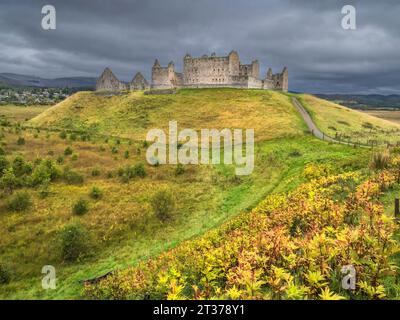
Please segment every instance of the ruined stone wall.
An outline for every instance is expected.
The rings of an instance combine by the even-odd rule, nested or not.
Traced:
[[[158,67],[152,69],[152,88],[166,89],[173,88],[173,86],[171,82],[170,81],[169,72],[168,68]]]
[[[200,58],[193,58],[186,56],[184,60],[184,71],[183,82],[185,86],[190,86],[219,85],[225,85],[229,84],[229,61],[227,57],[204,56]]]
[[[139,71],[134,77],[131,82],[129,86],[130,88],[130,90],[146,90],[150,88],[150,87],[147,81],[144,77]]]
[[[184,87],[194,88],[221,87],[247,88],[264,89],[288,90],[288,71],[286,66],[281,73],[273,74],[271,69],[268,70],[264,79],[260,79],[260,63],[256,60],[249,64],[241,64],[239,57],[236,51],[231,51],[228,56],[218,57],[214,53],[210,56],[205,55],[197,58],[193,58],[188,54],[184,57],[183,66],[183,73],[179,73],[175,71],[174,63],[170,62],[167,67],[162,67],[159,62],[155,60],[152,70],[151,86],[141,74],[137,73],[134,78],[128,86],[132,90],[144,90],[150,87],[154,89],[172,89]],[[126,85],[118,80],[107,68],[97,82],[96,90],[122,90],[126,89]]]
[[[105,68],[105,69],[102,74],[98,79],[96,83],[96,91],[115,91],[126,90],[127,86],[123,83],[117,79],[117,78],[109,68]]]
[[[259,79],[255,77],[251,76],[249,76],[248,79],[248,84],[247,88],[256,89],[261,89],[263,88],[263,84],[262,80]]]

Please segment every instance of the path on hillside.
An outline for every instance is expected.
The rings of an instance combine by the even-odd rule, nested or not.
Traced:
[[[316,125],[309,114],[299,101],[297,98],[293,97],[292,100],[293,104],[296,108],[304,120],[310,131],[313,135],[319,139],[327,141],[338,142],[339,144],[339,141],[333,139],[329,137],[328,137],[322,132],[320,130]]]
[[[340,141],[332,138],[326,135],[317,127],[315,123],[312,119],[310,115],[296,97],[292,97],[292,102],[295,107],[298,111],[302,117],[306,124],[312,134],[313,135],[319,139],[330,142],[334,142],[337,143],[351,146],[355,146],[355,144],[344,141]],[[357,146],[371,148],[371,146],[357,144]]]

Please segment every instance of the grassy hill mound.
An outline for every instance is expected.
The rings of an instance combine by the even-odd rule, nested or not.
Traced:
[[[176,120],[180,129],[187,128],[199,129],[206,128],[222,129],[227,128],[254,128],[256,140],[269,140],[277,137],[297,135],[303,133],[304,127],[289,98],[282,93],[269,91],[228,89],[183,89],[174,94],[164,95],[146,95],[142,92],[132,92],[112,96],[91,92],[80,92],[43,113],[29,122],[33,125],[78,130],[90,130],[97,133],[104,133],[143,140],[149,128],[159,128],[167,130],[169,121]]]

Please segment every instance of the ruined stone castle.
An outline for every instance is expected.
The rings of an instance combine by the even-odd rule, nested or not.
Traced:
[[[236,88],[261,89],[288,90],[288,69],[285,67],[281,73],[273,74],[271,68],[266,72],[265,77],[260,78],[260,63],[256,60],[249,64],[241,64],[237,51],[231,51],[228,56],[219,57],[214,53],[210,56],[205,55],[201,57],[194,58],[188,54],[183,58],[183,73],[176,72],[174,63],[170,62],[167,67],[162,67],[157,59],[156,59],[152,68],[152,77],[150,85],[141,73],[137,73],[130,83],[126,84],[119,81],[109,68],[106,68],[103,73],[97,81],[96,90],[105,90],[109,91],[130,90],[165,89],[186,88],[232,87]]]

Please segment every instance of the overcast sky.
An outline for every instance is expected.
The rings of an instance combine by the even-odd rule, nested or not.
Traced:
[[[44,1],[28,0],[0,0],[0,71],[33,75],[49,78],[72,76],[98,76],[108,65],[121,80],[130,81],[136,71],[141,71],[149,80],[151,67],[156,57],[164,65],[173,60],[181,72],[183,55],[188,52],[194,56],[206,54],[226,55],[233,49],[238,51],[242,63],[249,63],[254,59],[260,60],[262,76],[270,66],[278,73],[285,65],[289,68],[289,90],[319,93],[363,93],[400,94],[400,0],[371,1],[311,0],[114,0],[48,0]],[[344,30],[341,26],[341,7],[346,4],[353,4],[357,10],[357,31]],[[57,11],[57,30],[45,31],[41,28],[41,8],[47,4],[54,5]]]

